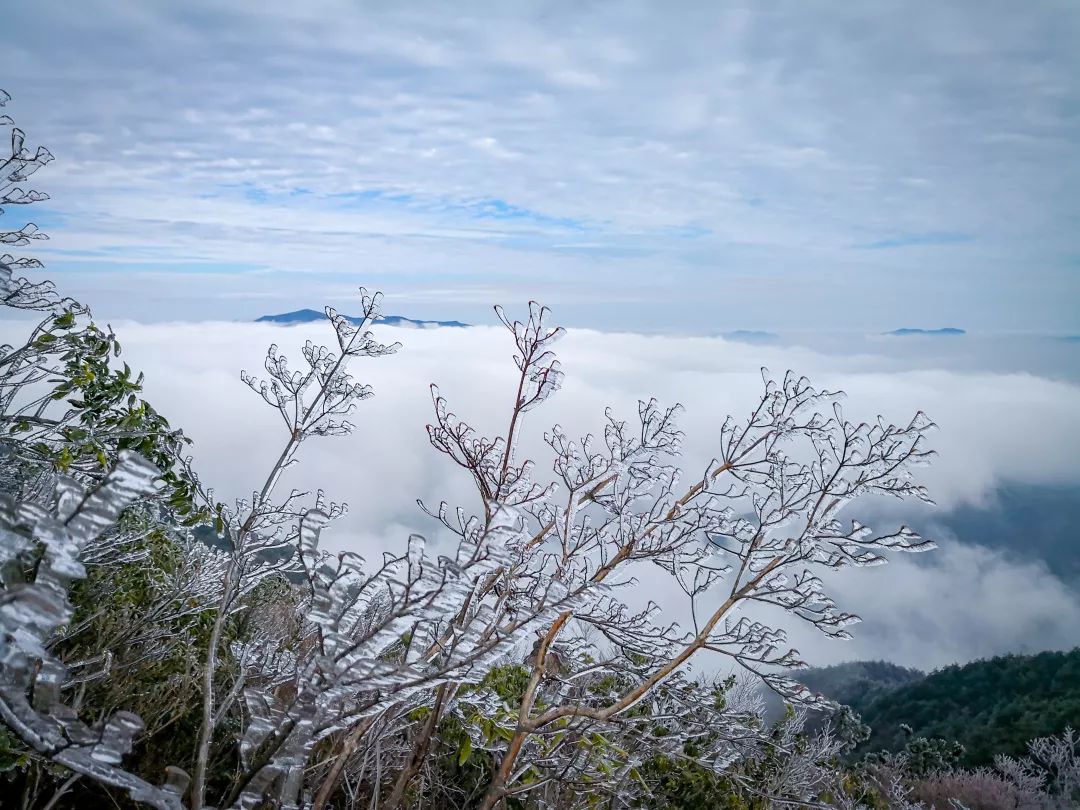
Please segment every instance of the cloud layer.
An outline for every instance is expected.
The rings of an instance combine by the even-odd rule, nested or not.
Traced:
[[[820,386],[845,390],[847,417],[905,420],[922,407],[941,425],[932,442],[941,455],[924,476],[943,512],[962,504],[987,502],[1002,483],[1080,485],[1080,385],[1028,375],[893,367],[879,354],[829,355],[802,348],[749,346],[716,338],[678,338],[572,330],[558,346],[567,376],[563,390],[531,416],[523,435],[526,449],[541,470],[548,468],[541,437],[556,422],[572,435],[600,429],[605,405],[632,417],[637,398],[656,396],[661,402],[685,404],[686,470],[703,470],[723,416],[748,412],[761,389],[759,366],[767,365],[778,373],[791,366]],[[383,327],[380,337],[404,342],[399,354],[355,366],[355,375],[375,387],[376,398],[360,404],[352,437],[309,442],[284,485],[325,489],[330,498],[349,501],[351,512],[327,537],[332,544],[370,555],[401,543],[413,530],[438,538],[432,523],[419,512],[414,500],[477,506],[468,480],[427,446],[424,428],[431,412],[427,384],[437,382],[456,413],[487,433],[503,433],[513,390],[510,336],[495,328],[408,330]],[[842,604],[865,617],[853,643],[832,643],[797,630],[793,638],[815,664],[864,657],[881,657],[924,668],[1009,651],[1071,646],[1080,643],[1080,594],[1017,543],[1010,553],[977,545],[978,537],[949,538],[938,551],[868,571],[840,572],[834,579]],[[147,373],[146,388],[150,401],[193,438],[197,467],[222,497],[242,496],[257,488],[284,439],[277,416],[238,381],[238,369],[259,370],[267,344],[276,343],[288,354],[309,339],[322,343],[332,336],[327,325],[284,327],[238,323],[158,324],[118,324],[127,362]],[[872,505],[851,515],[873,521],[928,520],[925,513],[896,513]],[[656,571],[637,572],[650,597],[673,603]],[[0,323],[0,340],[11,340],[20,325]]]
[[[475,317],[481,305],[533,296],[558,304],[569,322],[629,328],[768,328],[838,324],[880,329],[911,325],[1077,331],[1076,210],[1080,15],[1073,3],[877,2],[820,6],[796,2],[683,5],[677,14],[651,3],[407,4],[358,5],[342,0],[151,4],[122,0],[46,1],[6,11],[5,77],[18,121],[60,158],[36,183],[55,198],[34,214],[55,236],[48,258],[69,289],[107,314],[149,318],[254,315],[293,303],[311,305],[340,296],[358,274],[389,291],[393,308],[415,317]]]

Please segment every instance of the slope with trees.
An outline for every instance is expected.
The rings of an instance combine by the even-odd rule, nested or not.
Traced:
[[[964,746],[963,763],[970,765],[989,765],[999,753],[1016,757],[1024,752],[1030,739],[1061,734],[1066,728],[1080,728],[1080,648],[1067,652],[1046,652],[1031,656],[1011,655],[941,669],[921,680],[879,695],[853,700],[851,704],[873,731],[864,750],[900,750],[908,734],[900,727],[906,725],[918,736],[956,741]]]
[[[826,667],[811,668],[797,673],[795,677],[813,691],[822,693],[838,703],[854,707],[864,706],[877,697],[903,686],[920,681],[927,676],[924,672],[885,661],[853,661]]]

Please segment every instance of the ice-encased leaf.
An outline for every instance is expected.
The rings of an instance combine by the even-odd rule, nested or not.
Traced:
[[[92,724],[82,721],[75,710],[63,702],[63,688],[69,676],[66,666],[47,649],[45,641],[71,618],[72,608],[67,595],[73,582],[85,575],[79,554],[117,521],[121,511],[135,500],[156,490],[157,469],[137,454],[122,451],[115,466],[97,487],[81,492],[70,480],[61,483],[49,511],[40,504],[19,502],[9,495],[0,495],[0,557],[8,559],[40,546],[40,560],[30,581],[13,578],[10,568],[3,570],[5,598],[0,606],[0,714],[9,728],[29,747],[71,770],[128,792],[135,799],[163,810],[179,810],[183,806],[177,793],[152,785],[122,768],[122,761],[144,724],[131,712],[118,711]]]

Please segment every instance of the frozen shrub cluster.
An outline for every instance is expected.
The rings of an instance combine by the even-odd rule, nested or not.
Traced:
[[[702,471],[680,468],[679,408],[644,400],[628,419],[608,411],[597,436],[571,437],[557,425],[545,425],[546,459],[523,458],[520,440],[564,378],[553,349],[562,332],[536,303],[521,321],[497,311],[515,349],[516,381],[505,426],[486,434],[458,415],[434,386],[430,445],[475,485],[475,503],[424,507],[456,541],[445,556],[432,555],[417,535],[379,560],[323,550],[320,536],[347,508],[317,493],[285,489],[282,482],[308,442],[350,434],[352,411],[374,392],[354,377],[355,365],[394,353],[369,330],[379,317],[380,296],[361,291],[362,324],[326,309],[331,346],[303,345],[298,366],[272,345],[261,377],[243,371],[241,378],[281,419],[280,449],[270,469],[253,478],[252,496],[232,504],[219,503],[191,468],[186,438],[141,398],[141,378],[114,362],[120,346],[80,305],[18,274],[39,264],[0,256],[0,300],[43,317],[20,346],[0,346],[0,717],[0,761],[28,807],[88,806],[102,798],[163,808],[526,807],[649,806],[666,786],[704,786],[758,806],[868,806],[838,764],[851,742],[838,730],[806,735],[799,710],[778,726],[766,725],[757,687],[764,682],[796,707],[829,704],[782,673],[803,663],[786,641],[786,624],[802,621],[839,640],[857,618],[833,602],[820,572],[883,564],[890,552],[923,551],[934,545],[904,526],[877,531],[846,515],[866,495],[929,500],[914,471],[932,457],[925,440],[933,425],[921,412],[902,425],[848,420],[836,392],[819,390],[797,374],[764,378],[761,397],[745,416],[717,421],[715,457]],[[999,762],[999,773],[1019,790],[1075,791],[1075,757],[1040,741],[1029,760]],[[0,173],[0,203],[5,208],[46,199],[21,185],[53,156],[25,148],[23,133],[12,126],[12,150]],[[676,625],[654,604],[640,605],[628,592],[643,572],[668,577],[685,599],[691,622]],[[908,779],[883,780],[876,796],[896,808],[919,806]],[[723,681],[692,677],[689,663],[704,656],[725,660],[741,674]],[[5,245],[21,248],[44,236],[30,225],[0,235]]]

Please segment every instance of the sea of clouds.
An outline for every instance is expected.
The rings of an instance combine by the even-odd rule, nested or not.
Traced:
[[[923,367],[910,356],[899,361],[886,342],[848,354],[788,346],[749,345],[720,338],[652,336],[573,330],[556,346],[567,376],[562,390],[529,416],[522,436],[524,450],[542,473],[551,467],[542,434],[557,422],[571,435],[602,431],[605,406],[633,420],[638,399],[656,397],[662,404],[683,403],[686,438],[682,467],[699,475],[716,451],[716,438],[724,416],[747,414],[762,389],[761,366],[780,376],[788,367],[808,376],[817,387],[844,390],[847,418],[905,421],[921,408],[940,426],[931,439],[939,457],[921,472],[942,514],[962,504],[990,504],[998,487],[1010,483],[1061,485],[1080,484],[1080,386],[1068,380],[1018,373]],[[331,499],[348,501],[350,513],[327,534],[327,544],[372,556],[401,544],[410,532],[424,533],[440,548],[438,527],[417,508],[416,500],[477,508],[468,477],[429,447],[424,429],[431,416],[430,383],[436,383],[457,414],[488,435],[504,434],[515,385],[511,338],[501,327],[416,330],[376,327],[379,339],[403,343],[397,355],[358,362],[351,371],[375,390],[374,398],[359,404],[351,437],[307,441],[283,485],[324,490]],[[792,639],[813,665],[876,657],[926,669],[1006,652],[1072,647],[1080,643],[1080,589],[1025,550],[1022,536],[1012,549],[989,549],[973,537],[945,537],[939,549],[924,555],[902,555],[886,567],[835,573],[828,578],[842,605],[864,617],[851,642],[832,642],[805,628],[792,627]],[[245,496],[258,487],[286,438],[279,416],[239,381],[239,369],[258,372],[271,342],[294,358],[305,341],[333,342],[326,323],[289,327],[243,323],[116,323],[127,363],[144,372],[147,398],[192,438],[196,468],[221,499]],[[935,526],[932,512],[869,504],[851,507],[850,516],[881,526],[909,519],[918,527]],[[634,572],[647,594],[683,618],[677,590],[658,569]],[[0,341],[13,341],[26,324],[0,323]]]

